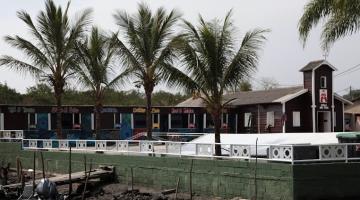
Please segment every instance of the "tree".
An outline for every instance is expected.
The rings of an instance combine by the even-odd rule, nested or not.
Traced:
[[[4,84],[0,83],[0,104],[17,104],[21,103],[22,99],[23,98],[21,94],[16,91],[15,89],[11,88],[8,87],[6,83]]]
[[[262,77],[260,81],[261,85],[261,89],[266,90],[270,90],[276,88],[277,88],[281,85],[277,82],[277,80],[271,77]]]
[[[77,71],[79,83],[91,91],[91,93],[94,99],[94,105],[96,122],[95,125],[96,131],[96,135],[100,134],[99,133],[101,120],[101,112],[103,107],[103,103],[106,91],[113,88],[117,87],[120,82],[123,81],[123,77],[127,75],[127,71],[117,76],[112,76],[115,78],[111,78],[113,70],[112,66],[115,58],[115,51],[116,51],[114,39],[117,38],[109,38],[100,32],[98,28],[94,27],[93,26],[90,37],[86,39],[83,43],[79,43],[77,46],[77,51],[80,58],[81,64]]]
[[[56,125],[58,138],[62,138],[62,130],[61,123],[62,121],[61,110],[63,90],[66,83],[73,73],[73,69],[77,64],[77,56],[74,52],[75,45],[82,37],[90,21],[89,17],[92,10],[88,9],[78,15],[79,17],[72,24],[68,17],[69,2],[64,10],[56,6],[52,0],[45,1],[45,10],[41,11],[37,17],[37,24],[34,23],[30,15],[25,11],[18,11],[17,15],[27,26],[30,30],[32,38],[28,40],[18,35],[12,36],[7,36],[5,39],[11,46],[23,52],[28,59],[22,60],[6,55],[0,57],[0,65],[4,66],[16,71],[29,73],[39,80],[44,80],[53,87],[57,108],[57,120]]]
[[[239,82],[239,83],[234,85],[234,86],[229,89],[229,92],[233,92],[246,91],[252,91],[252,85],[250,81],[248,80],[242,80],[240,81]]]
[[[211,116],[214,124],[215,142],[220,143],[221,116],[223,109],[234,99],[223,99],[224,92],[238,84],[242,80],[248,78],[256,69],[259,58],[259,53],[263,44],[266,39],[264,35],[268,30],[255,29],[246,33],[243,38],[239,47],[235,44],[234,35],[234,29],[231,17],[231,10],[226,16],[222,24],[218,19],[207,23],[200,15],[200,25],[196,27],[186,20],[183,39],[178,44],[181,62],[184,64],[185,72],[178,70],[174,71],[169,78],[169,82],[170,86],[182,86],[190,92],[198,92],[200,97],[205,104],[207,111]],[[215,145],[215,155],[221,155],[221,145]]]
[[[144,4],[139,4],[137,13],[131,16],[127,13],[118,11],[114,16],[117,24],[124,33],[124,40],[117,39],[117,43],[119,50],[119,56],[127,71],[131,71],[130,76],[134,79],[137,86],[142,86],[145,92],[146,100],[146,114],[147,136],[150,140],[152,137],[152,115],[151,111],[152,105],[152,94],[155,87],[158,83],[164,80],[168,77],[170,70],[174,68],[173,64],[174,54],[174,45],[176,38],[173,33],[173,28],[180,16],[175,10],[167,13],[164,8],[159,8],[154,14],[147,5],[143,3]]]
[[[39,83],[34,86],[27,88],[27,91],[24,97],[23,103],[25,104],[32,105],[53,105],[55,101],[54,101],[52,88],[46,84],[42,83]]]
[[[359,23],[360,19],[360,1],[338,0],[311,0],[305,7],[304,12],[299,22],[299,31],[301,40],[305,43],[308,37],[310,31],[313,27],[317,25],[320,20],[324,20],[324,24],[321,36],[322,40],[322,45],[325,50],[328,50],[330,45],[334,42],[340,38],[357,32],[360,27]]]

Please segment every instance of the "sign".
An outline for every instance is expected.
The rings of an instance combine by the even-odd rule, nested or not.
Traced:
[[[152,108],[152,113],[160,113],[160,109],[158,108]]]
[[[146,111],[146,109],[144,108],[133,108],[133,113],[145,113]]]
[[[188,108],[172,108],[171,111],[171,113],[176,114],[183,114],[181,113],[187,114],[194,113],[194,109]]]
[[[328,100],[328,98],[327,89],[320,89],[319,92],[319,102],[322,104],[327,104]]]
[[[61,113],[79,113],[79,109],[74,107],[63,107],[59,109]],[[58,109],[57,107],[52,107],[51,112],[52,113],[57,113]]]

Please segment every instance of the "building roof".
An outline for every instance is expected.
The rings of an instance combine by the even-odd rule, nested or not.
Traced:
[[[338,70],[335,67],[325,60],[315,60],[317,61],[312,61],[310,62],[302,68],[301,67],[300,72],[310,71],[316,69],[322,65],[326,65],[328,66],[335,71]]]
[[[345,107],[345,111],[344,111],[345,113],[354,114],[360,114],[360,101],[353,101],[353,104],[351,105],[349,105]]]
[[[230,106],[249,105],[254,104],[277,103],[283,103],[303,94],[309,91],[301,86],[297,87],[278,88],[269,90],[263,90],[243,92],[237,92],[224,95],[224,102],[233,99],[235,99],[229,103]],[[204,104],[201,98],[194,98],[192,97],[178,104],[177,106],[182,107],[204,107]]]

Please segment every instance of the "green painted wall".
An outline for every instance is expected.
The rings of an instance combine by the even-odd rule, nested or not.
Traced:
[[[164,189],[175,188],[178,177],[180,177],[180,190],[184,192],[188,191],[189,187],[189,172],[191,160],[187,158],[131,156],[114,155],[94,154],[86,154],[88,159],[92,159],[95,166],[104,165],[112,165],[116,167],[117,176],[119,181],[126,183],[130,174],[130,169],[133,168],[135,184],[142,185],[146,185]],[[243,161],[225,160],[194,159],[192,176],[194,193],[201,195],[214,196],[219,196],[227,198],[238,196],[245,198],[251,198],[254,194],[255,189],[254,184],[254,175],[255,163],[251,163]],[[292,166],[288,164],[272,163],[259,163],[257,167],[257,175],[258,199],[270,200],[275,199],[293,199],[293,189]],[[14,168],[16,159],[18,155],[26,168],[31,168],[32,162],[33,152],[20,150],[20,144],[8,143],[0,143],[0,162],[3,161],[11,162]],[[49,171],[63,173],[67,173],[68,167],[68,153],[64,152],[44,152],[44,157],[48,166]],[[84,169],[83,162],[84,154],[78,153],[72,153],[72,165],[73,171],[79,171]],[[36,167],[40,167],[40,162],[38,159]]]
[[[259,163],[257,167],[257,175],[258,199],[270,200],[275,199],[290,200],[294,199],[298,200],[317,199],[360,199],[360,163],[342,163],[319,163],[294,165],[277,163]],[[191,159],[187,158],[161,157],[130,156],[118,155],[90,154],[72,153],[72,165],[73,171],[80,171],[84,169],[83,163],[84,155],[93,160],[94,167],[101,165],[112,165],[116,167],[117,178],[121,182],[125,183],[129,180],[131,168],[133,168],[135,184],[152,186],[156,188],[168,189],[175,188],[178,177],[180,177],[180,191],[187,192],[189,188],[189,172]],[[254,174],[255,164],[243,161],[224,160],[194,159],[193,171],[192,175],[193,181],[193,190],[197,195],[218,196],[229,198],[237,196],[248,198],[253,197],[255,189],[254,184]],[[20,144],[12,143],[0,143],[0,162],[11,162],[12,167],[15,167],[16,157],[20,158],[25,168],[31,168],[33,155],[32,151],[21,151]],[[44,157],[46,161],[46,167],[50,172],[67,173],[68,169],[68,152],[44,152]],[[37,167],[39,170],[40,164],[40,156],[37,152]]]
[[[294,194],[297,199],[322,199],[326,200],[331,199],[360,199],[360,163],[319,163],[315,164],[293,165],[294,181]]]

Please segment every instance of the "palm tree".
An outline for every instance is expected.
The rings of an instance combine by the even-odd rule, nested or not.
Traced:
[[[313,27],[317,25],[320,20],[323,19],[325,23],[324,24],[321,37],[322,39],[322,45],[324,50],[328,50],[330,45],[334,42],[340,38],[357,32],[360,27],[359,23],[360,19],[360,1],[338,0],[312,0],[306,4],[304,12],[299,22],[299,31],[301,40],[305,43],[308,37],[310,31]]]
[[[152,103],[152,94],[155,87],[158,83],[164,80],[166,76],[168,76],[169,69],[173,68],[174,49],[174,45],[176,38],[173,33],[173,28],[180,16],[174,9],[168,13],[163,8],[159,8],[154,14],[146,4],[139,4],[137,13],[133,15],[129,15],[128,13],[119,11],[114,15],[117,24],[124,33],[124,39],[122,40],[118,39],[117,43],[119,50],[119,56],[127,71],[130,71],[131,76],[135,79],[136,86],[144,88],[146,97],[146,114],[147,136],[150,140],[152,137],[152,115],[151,111]]]
[[[40,12],[37,18],[37,24],[35,24],[29,14],[25,11],[18,11],[17,15],[27,26],[30,30],[32,38],[28,40],[18,35],[12,36],[6,36],[5,40],[13,47],[23,52],[27,59],[23,60],[6,55],[0,57],[0,65],[20,72],[29,73],[38,79],[46,81],[53,87],[57,108],[57,120],[56,125],[58,138],[63,138],[61,125],[62,121],[61,113],[62,97],[66,83],[73,73],[73,69],[77,64],[76,54],[74,54],[74,48],[77,41],[81,39],[90,20],[91,9],[84,10],[72,24],[68,17],[69,2],[64,11],[61,7],[57,7],[52,0],[45,1],[45,10]]]
[[[267,30],[256,29],[245,34],[239,46],[236,45],[234,38],[234,28],[231,19],[231,10],[226,16],[222,24],[218,19],[207,23],[200,15],[200,25],[196,27],[187,21],[183,21],[185,26],[183,40],[178,43],[179,52],[181,56],[180,58],[185,71],[174,70],[169,78],[169,82],[170,86],[182,86],[189,92],[197,93],[204,103],[208,113],[210,114],[214,123],[215,143],[220,143],[221,116],[223,109],[234,99],[224,99],[223,95],[225,91],[238,85],[243,80],[247,80],[251,73],[255,71],[259,58],[259,53],[266,38],[264,36]],[[220,145],[215,145],[215,155],[221,155],[221,149]]]
[[[116,49],[115,44],[115,39],[118,39],[115,36],[110,38],[101,33],[98,28],[94,27],[93,26],[90,37],[83,42],[77,45],[77,51],[80,58],[80,65],[77,71],[78,76],[79,75],[78,80],[81,85],[90,90],[94,99],[94,106],[96,121],[95,125],[96,129],[96,135],[98,135],[100,129],[101,117],[101,113],[103,106],[103,101],[107,90],[116,88],[126,75],[126,71],[117,76],[111,79],[112,72],[114,72],[112,67],[114,63],[115,59],[115,55]]]

